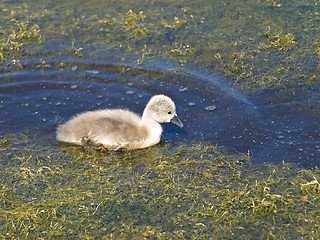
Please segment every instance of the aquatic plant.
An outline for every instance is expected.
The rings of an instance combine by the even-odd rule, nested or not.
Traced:
[[[263,35],[267,40],[268,44],[261,44],[260,48],[264,50],[270,50],[268,49],[279,51],[286,51],[291,49],[296,45],[295,38],[292,34],[289,33],[285,35],[278,35],[280,34],[271,35],[269,31],[266,31]]]
[[[239,86],[249,91],[260,91],[270,88],[279,88],[286,89],[304,86],[309,87],[318,85],[318,62],[314,55],[319,53],[313,18],[317,19],[318,14],[314,9],[308,12],[296,11],[300,24],[294,28],[297,17],[284,14],[301,5],[295,1],[288,3],[273,0],[244,3],[234,2],[223,6],[210,4],[205,1],[196,8],[191,7],[187,4],[181,8],[179,4],[171,3],[175,6],[171,9],[163,8],[154,3],[149,6],[138,3],[125,3],[118,8],[96,9],[92,6],[88,6],[80,12],[70,9],[32,9],[26,4],[13,7],[8,4],[2,11],[2,44],[0,60],[8,59],[9,48],[6,44],[11,33],[13,39],[11,44],[12,49],[21,49],[28,45],[36,49],[34,43],[41,42],[43,38],[51,39],[55,42],[64,42],[69,46],[76,40],[77,45],[82,46],[68,53],[76,57],[83,55],[82,48],[93,46],[102,46],[103,50],[119,51],[119,62],[127,63],[143,64],[149,59],[155,59],[169,61],[181,71],[186,71],[186,66],[192,66],[212,73],[223,72],[233,86]],[[11,56],[13,65],[22,66],[20,62],[21,56]],[[303,3],[306,7],[300,9],[312,9],[316,2]],[[14,24],[16,29],[12,32],[8,31]],[[51,21],[53,16],[60,16],[55,21]],[[40,59],[48,58],[38,53]],[[281,67],[287,70],[278,71]],[[61,54],[62,49],[55,54]],[[246,57],[241,59],[241,54]],[[218,53],[220,57],[216,59]],[[224,9],[221,13],[220,8]]]
[[[37,41],[38,45],[42,43],[39,25],[35,24],[31,25],[28,21],[20,21],[11,16],[8,24],[12,27],[10,27],[5,30],[1,29],[0,48],[0,61],[4,61],[8,57],[10,58],[15,52],[19,52],[24,47],[32,44]]]
[[[251,163],[250,155],[235,155],[223,153],[219,147],[200,144],[176,148],[157,146],[143,150],[105,154],[89,152],[77,147],[63,146],[59,149],[45,148],[36,145],[34,139],[22,135],[6,137],[12,144],[6,149],[0,152],[2,161],[0,167],[7,171],[0,171],[0,237],[5,238],[104,238],[108,239],[129,238],[175,239],[188,238],[244,239],[253,238],[277,238],[316,237],[320,234],[318,228],[314,223],[318,217],[320,190],[318,180],[320,176],[320,169],[304,170],[292,164],[271,164],[257,165]],[[28,150],[20,147],[28,142]]]
[[[72,42],[72,45],[70,49],[69,50],[68,48],[69,52],[73,52],[74,54],[74,56],[81,57],[83,56],[82,50],[84,49],[82,47],[76,48],[75,46],[75,42]]]
[[[3,140],[2,138],[0,143],[1,147],[7,148],[7,146],[8,148],[10,143],[9,140],[7,138],[3,138]]]
[[[139,23],[143,22],[146,17],[147,16],[143,15],[143,11],[140,11],[139,14],[135,14],[132,10],[129,10],[127,13],[122,25],[121,28],[125,30],[126,31],[131,30],[133,35],[136,36],[141,36],[149,34],[150,31],[144,27],[145,26]]]
[[[320,233],[317,223],[319,219],[319,185],[320,169],[305,169],[289,163],[275,164],[252,164],[250,155],[230,154],[215,146],[196,144],[179,148],[157,146],[141,151],[113,153],[108,154],[90,153],[76,147],[60,146],[45,146],[36,136],[15,134],[2,137],[0,156],[0,237],[4,239],[61,238],[88,239],[98,238],[113,239],[125,238],[132,239],[181,239],[186,238],[203,239],[207,238],[224,239],[291,239],[300,238],[319,239]],[[110,50],[125,65],[143,64],[152,59],[169,61],[171,69],[179,68],[188,72],[188,64],[209,74],[224,73],[230,83],[250,92],[272,89],[302,90],[319,86],[319,50],[317,21],[318,17],[318,1],[303,2],[299,1],[231,1],[227,3],[213,4],[209,1],[197,2],[197,8],[191,2],[167,1],[166,5],[155,2],[148,4],[137,1],[117,1],[117,8],[99,8],[85,4],[76,6],[64,5],[51,6],[50,12],[40,1],[32,7],[8,2],[1,13],[0,48],[0,61],[10,60],[13,65],[23,66],[23,60],[33,58],[40,59],[40,64],[36,67],[46,68],[51,59],[58,60],[60,69],[70,69],[72,64],[59,61],[71,62],[83,53],[83,49],[96,49],[104,54]],[[36,50],[44,38],[61,45],[48,52]],[[2,74],[7,70],[3,63]]]

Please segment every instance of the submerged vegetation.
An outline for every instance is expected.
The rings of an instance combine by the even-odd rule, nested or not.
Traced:
[[[30,140],[20,135],[21,143],[9,136],[10,142],[16,143],[1,151],[0,216],[0,234],[2,238],[16,239],[18,238],[39,239],[55,238],[88,239],[100,238],[107,239],[194,239],[213,238],[218,239],[283,239],[304,237],[312,239],[319,237],[318,215],[320,193],[319,170],[304,170],[289,164],[252,166],[249,155],[236,155],[224,154],[218,147],[203,145],[184,146],[179,149],[164,148],[158,145],[148,149],[126,152],[119,152],[104,154],[98,153],[89,153],[77,147],[65,147],[46,153],[40,148],[30,145],[27,151],[21,151],[21,145]],[[64,154],[58,152],[64,149]]]
[[[292,49],[296,44],[294,40],[296,38],[291,34],[289,33],[285,35],[270,35],[270,34],[267,30],[264,34],[264,36],[267,40],[268,43],[267,44],[263,44],[261,45],[261,49],[267,50],[272,49],[270,50],[282,51],[286,51]]]
[[[257,165],[251,164],[251,155],[225,153],[219,147],[202,144],[181,147],[159,146],[132,152],[92,153],[76,147],[45,145],[33,135],[15,134],[1,137],[0,146],[0,238],[5,239],[48,239],[52,238],[91,239],[272,239],[319,239],[320,173],[318,168],[306,170],[290,163]],[[186,72],[191,69],[205,70],[206,74],[222,73],[232,85],[250,91],[262,91],[266,89],[305,89],[319,86],[320,47],[317,24],[319,15],[315,7],[320,1],[309,2],[264,0],[256,1],[214,1],[187,2],[181,1],[151,2],[147,4],[143,1],[107,1],[110,6],[105,6],[105,1],[84,2],[76,7],[68,2],[52,5],[51,3],[17,6],[8,2],[2,5],[0,31],[0,53],[1,73],[9,71],[12,65],[23,67],[30,59],[38,62],[37,68],[47,69],[58,64],[60,69],[71,69],[74,58],[101,58],[112,57],[116,64],[127,66],[168,60],[172,69]]]
[[[42,43],[39,25],[35,24],[30,24],[29,21],[21,21],[15,18],[15,11],[12,10],[11,13],[7,13],[7,9],[2,9],[2,15],[7,15],[8,22],[0,28],[0,62],[2,62],[7,58],[11,59],[13,64],[18,63],[20,59],[15,59],[15,55],[20,51],[21,51],[23,47],[30,45],[36,42],[40,45]]]
[[[79,10],[71,8],[56,12],[55,8],[35,11],[25,4],[18,7],[2,9],[3,23],[1,45],[1,60],[11,59],[13,63],[18,62],[20,58],[9,56],[14,49],[19,49],[34,42],[42,42],[42,37],[55,41],[65,42],[66,46],[52,55],[53,59],[66,52],[77,57],[91,55],[87,48],[101,46],[102,51],[116,53],[119,63],[140,65],[154,59],[169,61],[180,71],[187,71],[188,67],[204,69],[209,73],[215,73],[220,72],[230,79],[230,83],[251,91],[259,91],[272,88],[290,88],[319,86],[319,47],[316,27],[314,23],[318,17],[318,13],[313,6],[318,5],[317,1],[306,3],[295,1],[284,3],[276,1],[251,1],[246,3],[234,2],[228,4],[218,1],[214,4],[209,1],[201,1],[195,9],[192,4],[184,3],[182,8],[169,1],[167,6],[173,5],[172,10],[153,2],[150,6],[137,3],[119,3],[119,8],[115,9],[111,7],[97,9],[92,6],[79,6]],[[49,59],[49,56],[42,56],[39,52],[39,59]],[[72,46],[72,51],[65,51]],[[53,15],[57,18],[52,21]],[[298,25],[294,22],[300,21]]]

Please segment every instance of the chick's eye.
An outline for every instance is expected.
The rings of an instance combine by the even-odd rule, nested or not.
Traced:
[[[168,114],[171,114],[171,111],[168,111]]]

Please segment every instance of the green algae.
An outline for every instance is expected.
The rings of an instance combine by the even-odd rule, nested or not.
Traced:
[[[195,67],[213,74],[219,72],[225,75],[233,86],[238,86],[250,92],[273,88],[278,89],[292,89],[319,85],[319,78],[318,57],[319,47],[315,22],[319,19],[319,15],[316,9],[317,2],[301,3],[297,1],[286,2],[272,1],[251,1],[247,2],[235,1],[226,4],[222,1],[216,1],[214,5],[208,1],[201,1],[195,8],[193,3],[170,1],[164,5],[157,2],[153,2],[147,5],[139,1],[134,3],[121,1],[117,6],[98,9],[94,6],[105,6],[100,0],[75,7],[63,8],[49,4],[45,9],[39,5],[31,10],[30,5],[24,4],[16,8],[7,3],[1,14],[4,16],[4,26],[12,24],[10,19],[25,19],[19,22],[21,35],[14,48],[22,48],[26,44],[42,41],[46,39],[64,42],[70,47],[74,42],[78,47],[63,58],[88,56],[87,48],[94,46],[100,46],[107,51],[111,50],[119,53],[119,63],[131,64],[132,56],[136,58],[134,63],[140,65],[154,59],[168,61],[178,64],[179,71],[186,71],[186,67]],[[8,58],[9,47],[2,51],[2,61]],[[5,35],[2,42],[7,42],[10,31],[2,29]],[[12,58],[19,65],[24,56]],[[47,59],[54,56],[43,56],[39,55],[39,59]]]
[[[10,144],[8,139],[7,138],[3,138],[0,143],[0,146],[6,148],[10,145],[8,144]]]
[[[280,35],[278,34],[274,35],[270,35],[270,33],[268,31],[264,33],[264,37],[266,38],[268,43],[267,44],[263,44],[261,45],[261,49],[267,50],[272,49],[270,50],[281,51],[287,51],[291,49],[296,45],[295,38],[292,34],[289,33],[285,35]]]
[[[34,239],[44,238],[93,239],[202,239],[206,238],[225,239],[260,239],[317,238],[319,234],[319,227],[313,223],[318,221],[320,191],[319,182],[320,173],[319,169],[309,170],[302,169],[292,164],[281,164],[251,165],[250,155],[233,155],[225,153],[217,147],[200,144],[172,149],[172,147],[158,145],[144,150],[103,153],[86,151],[81,148],[63,145],[55,149],[51,147],[46,150],[36,145],[30,144],[32,140],[23,135],[17,136],[7,136],[11,144],[7,149],[1,151],[0,214],[0,233],[2,238],[11,239],[23,238]],[[24,144],[28,144],[28,150],[23,149]]]
[[[43,239],[52,238],[91,239],[95,238],[114,239],[227,239],[292,239],[297,238],[316,239],[320,236],[317,224],[319,220],[319,169],[306,170],[290,164],[271,164],[252,166],[248,155],[230,155],[215,146],[198,145],[186,146],[179,149],[157,146],[140,151],[102,154],[88,152],[76,147],[52,148],[30,140],[25,136],[6,136],[1,141],[0,233],[2,239]],[[153,59],[159,59],[178,64],[179,71],[187,71],[188,67],[195,67],[210,73],[222,72],[233,85],[252,91],[261,91],[265,89],[289,89],[306,88],[319,85],[319,43],[316,22],[320,19],[317,10],[313,8],[319,1],[313,1],[308,3],[275,1],[233,1],[226,5],[223,1],[210,2],[206,1],[197,2],[198,7],[194,7],[194,3],[173,1],[163,4],[156,1],[147,5],[143,2],[120,1],[117,8],[96,8],[104,3],[99,1],[89,2],[75,8],[66,4],[63,8],[52,6],[47,2],[45,8],[39,3],[32,5],[11,6],[7,3],[1,14],[1,60],[23,67],[23,60],[32,57],[39,58],[39,68],[47,68],[46,59],[67,59],[75,57],[91,57],[87,50],[91,46],[99,45],[104,50],[114,50],[119,56],[119,61],[128,65],[130,56],[135,56],[135,63],[141,65]],[[63,53],[56,52],[49,56],[36,50],[39,44],[59,41],[67,43]],[[59,61],[60,68],[70,68],[68,64]],[[36,49],[31,54],[25,50]],[[287,18],[293,12],[293,18]]]
[[[40,27],[36,24],[30,24],[29,20],[22,21],[17,19],[15,14],[16,12],[12,10],[10,14],[7,13],[7,9],[3,9],[2,14],[7,21],[0,29],[0,62],[3,62],[6,58],[12,59],[12,63],[20,61],[13,58],[21,55],[18,54],[26,46],[34,44],[35,41],[39,44],[42,43]]]

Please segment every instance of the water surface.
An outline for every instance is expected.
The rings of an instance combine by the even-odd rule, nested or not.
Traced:
[[[75,114],[85,111],[108,108],[125,108],[141,114],[150,97],[156,94],[165,94],[173,98],[177,106],[177,111],[185,126],[182,130],[170,124],[163,124],[164,128],[162,144],[170,143],[177,146],[199,142],[222,146],[228,151],[242,153],[252,153],[254,162],[297,162],[309,167],[317,165],[319,146],[318,114],[312,109],[317,103],[317,97],[311,103],[304,93],[295,93],[291,98],[287,95],[282,98],[273,93],[250,99],[228,85],[223,79],[210,77],[203,74],[199,76],[180,73],[164,69],[153,69],[149,70],[122,65],[110,65],[99,62],[81,61],[73,62],[70,69],[57,69],[54,62],[43,69],[37,69],[30,64],[30,70],[26,69],[13,74],[4,74],[1,78],[2,83],[1,88],[1,110],[3,118],[0,131],[2,136],[15,132],[26,131],[30,134],[39,132],[46,135],[46,145],[56,145],[55,134],[56,127],[69,119]]]
[[[182,239],[186,238],[217,239],[319,238],[318,220],[319,212],[319,180],[320,133],[319,48],[318,39],[319,5],[318,1],[209,1],[100,1],[30,1],[20,5],[15,1],[3,1],[0,13],[0,221],[0,237],[13,239],[42,238],[88,239],[93,238],[120,239],[149,238]],[[178,115],[184,124],[183,130],[172,124],[165,124],[161,142],[147,149],[104,153],[87,151],[80,147],[56,142],[55,129],[76,114],[86,111],[109,108],[125,108],[141,114],[148,100],[155,94],[169,95],[176,103]]]

